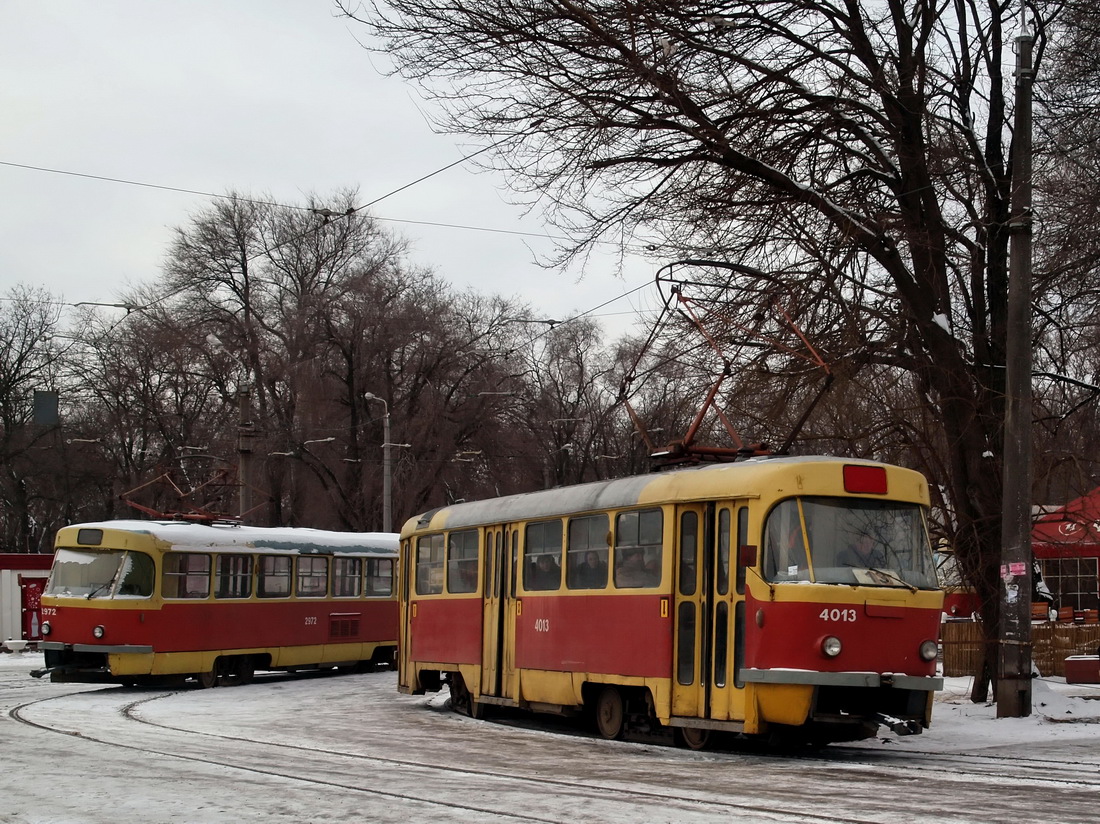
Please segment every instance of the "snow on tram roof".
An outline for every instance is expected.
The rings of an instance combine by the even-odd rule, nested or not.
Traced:
[[[140,520],[132,519],[72,524],[62,529],[69,530],[94,529],[123,531],[149,535],[174,547],[183,549],[206,548],[242,548],[314,554],[325,554],[338,551],[386,555],[396,555],[399,539],[396,533],[374,532],[343,532],[307,528],[246,526],[233,523],[204,524],[173,520]]]

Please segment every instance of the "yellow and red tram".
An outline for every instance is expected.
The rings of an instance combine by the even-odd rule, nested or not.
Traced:
[[[408,520],[401,535],[399,690],[415,694],[449,685],[453,707],[476,716],[489,704],[560,713],[590,712],[601,735],[618,738],[628,726],[670,726],[686,746],[704,747],[713,730],[821,744],[870,737],[883,723],[899,734],[918,733],[929,724],[933,693],[943,682],[935,674],[942,598],[927,534],[928,487],[923,475],[903,468],[861,460],[776,457],[702,466],[444,507]]]
[[[247,682],[257,670],[292,670],[392,663],[396,651],[398,611],[395,588],[398,536],[392,533],[349,533],[308,529],[251,527],[230,523],[122,520],[70,525],[58,531],[50,578],[41,600],[45,668],[34,675],[50,674],[52,681],[157,684],[193,678],[203,686]]]

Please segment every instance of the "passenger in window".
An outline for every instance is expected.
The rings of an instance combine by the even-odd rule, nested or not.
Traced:
[[[539,590],[552,590],[559,588],[560,578],[560,565],[550,554],[539,554],[532,571],[530,589]]]
[[[580,567],[577,573],[577,588],[586,589],[596,589],[605,587],[607,580],[607,566],[600,553],[594,550],[590,550],[586,552],[584,563]]]
[[[616,569],[615,582],[618,587],[642,587],[654,585],[652,571],[646,569],[643,549],[635,547],[624,549],[622,559]]]

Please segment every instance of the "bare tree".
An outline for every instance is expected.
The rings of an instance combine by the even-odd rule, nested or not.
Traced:
[[[609,235],[642,238],[672,258],[700,258],[745,265],[731,278],[726,269],[711,281],[725,295],[727,316],[750,316],[778,294],[829,361],[868,370],[852,377],[865,382],[898,382],[921,427],[921,450],[944,493],[945,527],[983,601],[987,628],[996,628],[1010,184],[1011,79],[1003,76],[1018,5],[889,0],[762,0],[758,2],[484,2],[469,5],[435,0],[389,0],[346,10],[380,36],[406,76],[423,81],[444,107],[442,126],[498,141],[497,164],[510,173],[517,190],[545,198],[552,217],[576,239],[565,255],[581,253]],[[1039,57],[1056,3],[1041,4]]]
[[[0,468],[0,541],[6,551],[29,552],[46,550],[64,505],[63,460],[60,451],[63,443],[57,422],[34,420],[34,396],[36,391],[58,391],[62,362],[71,343],[53,337],[59,333],[59,306],[55,298],[44,291],[21,285],[11,288],[0,301]]]

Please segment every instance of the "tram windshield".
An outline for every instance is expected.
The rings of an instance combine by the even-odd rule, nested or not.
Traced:
[[[142,553],[118,550],[94,551],[62,548],[56,551],[50,577],[44,594],[65,597],[102,598],[147,598],[152,595],[154,576],[154,564],[152,558]]]
[[[932,589],[938,586],[933,559],[922,510],[918,505],[875,500],[808,496],[784,501],[771,511],[766,522],[764,544],[764,579],[774,582],[801,581],[823,583]]]

